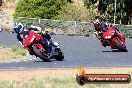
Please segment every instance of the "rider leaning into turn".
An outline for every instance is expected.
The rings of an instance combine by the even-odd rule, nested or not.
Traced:
[[[102,30],[102,22],[99,16],[96,16],[93,22],[96,32],[95,33],[96,37],[100,40],[103,46],[106,47],[105,41],[104,40],[102,36],[102,32],[101,34]]]
[[[52,49],[53,42],[50,35],[47,31],[41,31],[41,28],[37,26],[29,25],[31,26],[27,28],[29,29],[25,30],[23,23],[19,22],[16,22],[13,27],[14,30],[17,35],[17,38],[21,45],[23,46],[22,41],[23,41],[23,37],[24,35],[29,33],[30,30],[32,30],[38,34],[39,34],[43,37],[39,39],[41,40],[39,41],[44,41],[43,38],[47,39],[49,41],[48,48],[48,52],[49,56],[50,56]],[[31,52],[28,53],[33,54]]]
[[[101,19],[99,16],[96,16],[93,22],[96,32],[95,31],[96,36],[101,42],[104,47],[108,46],[107,45],[105,40],[104,40],[101,32],[103,31],[107,31],[108,27],[111,27],[117,30],[116,32],[116,36],[117,34],[121,39],[121,40],[123,40],[124,43],[125,39],[122,39],[123,38],[120,36],[122,36],[117,28],[115,28],[113,24],[108,22],[106,19],[102,20]]]

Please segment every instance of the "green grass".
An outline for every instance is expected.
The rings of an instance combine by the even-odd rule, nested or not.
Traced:
[[[61,70],[54,69],[46,70],[48,69],[41,70],[37,70],[34,69],[30,70],[26,70],[18,71],[20,70],[8,71],[0,71],[0,88],[131,88],[132,86],[132,84],[131,83],[127,84],[95,84],[86,84],[82,86],[77,83],[76,80],[76,70]],[[114,69],[89,69],[90,73],[92,72],[100,74],[103,72],[104,74],[109,73],[113,74],[114,73],[118,73],[125,74],[122,72],[128,73],[126,74],[131,74],[132,70],[130,67],[130,69],[126,68],[120,69],[116,68]]]
[[[12,51],[18,54],[19,55],[26,56],[26,50],[22,48],[18,48],[16,45],[12,45],[11,47]]]
[[[49,78],[38,80],[34,78],[32,78],[26,81],[21,82],[23,81],[0,81],[0,88],[111,88],[110,85],[106,84],[86,84],[82,86],[80,86],[80,85],[76,83],[76,80],[72,78],[66,79],[52,78],[49,79]]]

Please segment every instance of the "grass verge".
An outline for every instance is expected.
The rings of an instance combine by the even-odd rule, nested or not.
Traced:
[[[18,48],[14,45],[9,48],[5,47],[1,45],[0,48],[0,60],[3,60],[14,59],[22,57],[26,55],[26,50],[25,50],[22,48]]]
[[[86,84],[83,86],[79,86],[81,85],[77,84],[76,80],[75,76],[76,78],[77,69],[62,69],[58,68],[60,69],[37,69],[19,70],[1,70],[0,73],[0,88],[130,88],[132,87],[132,83],[126,84]],[[88,69],[85,69],[88,74],[94,73],[97,74],[108,74],[106,73],[113,74],[128,74],[132,75],[132,68],[106,68],[108,69],[100,68],[92,68]]]
[[[22,48],[18,48],[17,46],[13,45],[11,46],[11,50],[17,54],[18,55],[25,56],[26,54],[26,50]]]

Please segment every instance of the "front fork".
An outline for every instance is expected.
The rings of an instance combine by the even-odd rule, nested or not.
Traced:
[[[52,48],[53,46],[52,50],[53,52],[52,53],[53,55],[57,55],[61,50],[60,49],[59,43],[55,42],[52,42]]]

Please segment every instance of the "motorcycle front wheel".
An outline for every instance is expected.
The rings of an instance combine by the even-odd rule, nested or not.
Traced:
[[[37,46],[33,46],[33,48],[34,54],[45,62],[49,62],[50,59],[49,59],[47,54],[46,53],[42,53]]]
[[[124,46],[120,43],[122,42],[119,42],[116,38],[114,41],[116,44],[118,49],[122,51],[127,52],[126,46]]]
[[[59,61],[63,61],[64,57],[64,56],[63,52],[59,49],[56,49],[56,52],[59,54],[55,56],[55,59]]]

